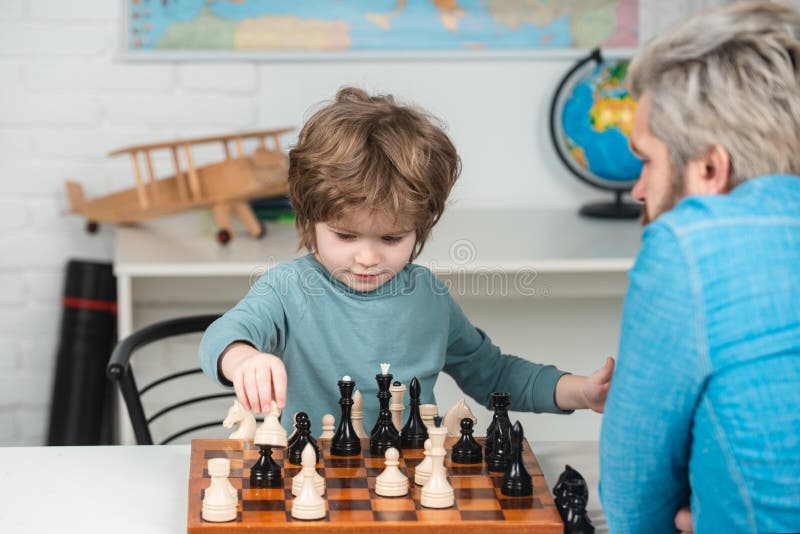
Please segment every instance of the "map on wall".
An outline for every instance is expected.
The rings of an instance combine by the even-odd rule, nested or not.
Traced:
[[[126,4],[126,53],[147,52],[319,53],[430,51],[496,51],[607,48],[635,48],[638,44],[638,0],[262,0],[124,0]]]

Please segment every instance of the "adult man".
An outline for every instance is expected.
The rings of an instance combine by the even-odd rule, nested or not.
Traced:
[[[642,249],[633,268],[625,304],[617,367],[606,406],[601,437],[601,498],[611,532],[675,532],[673,520],[680,509],[690,504],[695,532],[800,532],[800,176],[800,12],[770,2],[747,2],[699,14],[649,42],[636,57],[629,72],[633,94],[640,101],[630,142],[645,164],[632,194],[645,203]]]

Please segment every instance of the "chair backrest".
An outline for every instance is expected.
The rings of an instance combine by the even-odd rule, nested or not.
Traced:
[[[170,404],[150,415],[145,415],[141,396],[156,387],[168,385],[173,381],[189,375],[201,373],[201,368],[194,368],[173,373],[157,378],[141,389],[137,386],[131,366],[131,358],[134,352],[154,342],[181,335],[204,332],[219,315],[197,315],[158,322],[138,330],[119,342],[116,346],[107,365],[106,373],[109,379],[117,383],[121,391],[131,422],[137,443],[141,445],[152,445],[153,440],[150,427],[152,423],[166,414],[180,408],[225,397],[234,397],[233,392],[228,392],[195,396]],[[222,424],[222,419],[182,428],[159,442],[165,444],[189,433]]]

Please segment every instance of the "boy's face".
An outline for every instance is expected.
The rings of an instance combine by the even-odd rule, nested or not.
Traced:
[[[354,290],[364,292],[374,290],[390,280],[409,262],[416,240],[413,228],[399,223],[392,217],[365,210],[353,213],[336,221],[315,223],[316,247],[315,257],[335,278]]]

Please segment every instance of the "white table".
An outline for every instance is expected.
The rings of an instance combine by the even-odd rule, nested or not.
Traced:
[[[37,447],[0,448],[0,478],[2,485],[0,492],[0,523],[3,531],[24,534],[52,532],[84,534],[114,532],[118,534],[133,533],[170,534],[186,532],[187,490],[190,449],[187,445],[170,446]],[[583,474],[590,488],[589,513],[598,533],[607,532],[597,496],[598,466],[597,442],[537,442],[532,445],[540,461],[549,487],[554,485],[565,464],[569,464]]]

